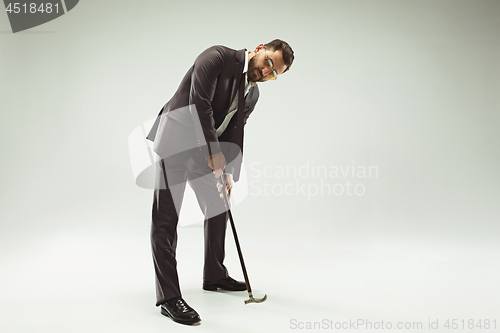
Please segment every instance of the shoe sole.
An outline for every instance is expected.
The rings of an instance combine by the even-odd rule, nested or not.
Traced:
[[[217,291],[219,289],[227,291],[246,291],[247,289],[236,290],[232,289],[228,289],[215,286],[207,286],[203,285],[202,289],[208,291]]]
[[[171,319],[175,322],[183,324],[195,324],[201,321],[201,319],[200,318],[192,320],[181,320],[173,318],[170,313],[163,308],[161,308],[161,314]]]
[[[203,289],[203,290],[210,291],[217,291],[218,287],[214,286],[205,286],[204,284]]]

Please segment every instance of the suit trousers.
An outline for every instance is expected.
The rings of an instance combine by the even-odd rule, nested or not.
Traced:
[[[207,162],[207,157],[195,152],[188,158],[184,157],[180,163],[167,160],[162,160],[158,163],[156,175],[156,185],[153,203],[151,237],[152,251],[156,277],[156,307],[172,298],[181,296],[181,292],[178,278],[176,257],[177,233],[178,218],[181,207],[186,184],[187,181],[195,192],[199,205],[205,217],[204,224],[204,258],[203,281],[212,281],[227,278],[229,273],[223,263],[225,252],[224,246],[227,222],[227,211],[217,189],[217,180]]]

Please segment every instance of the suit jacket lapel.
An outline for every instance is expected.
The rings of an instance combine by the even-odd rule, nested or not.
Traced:
[[[237,139],[236,137],[236,142],[240,147],[242,153],[243,151],[243,132],[244,122],[245,100],[244,92],[245,88],[245,84],[244,79],[241,79],[240,82],[240,87],[238,93],[238,108],[236,114],[237,119],[236,120],[237,132],[236,130]],[[244,74],[243,77],[244,78]]]
[[[238,91],[242,77],[243,77],[243,70],[245,63],[245,54],[246,50],[242,48],[242,50],[237,51],[236,58],[236,62],[234,66],[234,71],[233,82],[231,92],[230,104],[233,101],[237,91]]]

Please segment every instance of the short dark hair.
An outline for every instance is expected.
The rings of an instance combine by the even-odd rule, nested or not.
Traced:
[[[288,43],[284,41],[279,39],[276,39],[266,44],[265,45],[266,48],[272,50],[276,51],[281,50],[284,63],[287,66],[283,73],[287,71],[288,71],[294,60],[294,52]]]

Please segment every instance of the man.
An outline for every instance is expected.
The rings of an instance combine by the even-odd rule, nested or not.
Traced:
[[[182,299],[177,273],[175,254],[177,235],[176,229],[186,180],[194,190],[201,208],[205,215],[205,259],[203,275],[203,290],[215,291],[219,289],[233,291],[246,291],[245,283],[236,281],[230,277],[224,264],[224,246],[227,221],[227,210],[219,192],[223,190],[220,177],[224,177],[227,192],[230,196],[233,181],[238,181],[240,173],[244,126],[260,95],[256,83],[275,79],[289,69],[294,59],[293,51],[287,43],[277,39],[269,43],[258,45],[252,53],[245,50],[235,50],[222,46],[211,47],[199,55],[183,79],[177,91],[172,98],[162,109],[147,138],[154,142],[154,150],[162,158],[158,164],[152,219],[151,240],[156,276],[157,306],[161,306],[161,313],[180,323],[193,324],[200,321],[199,314]]]

